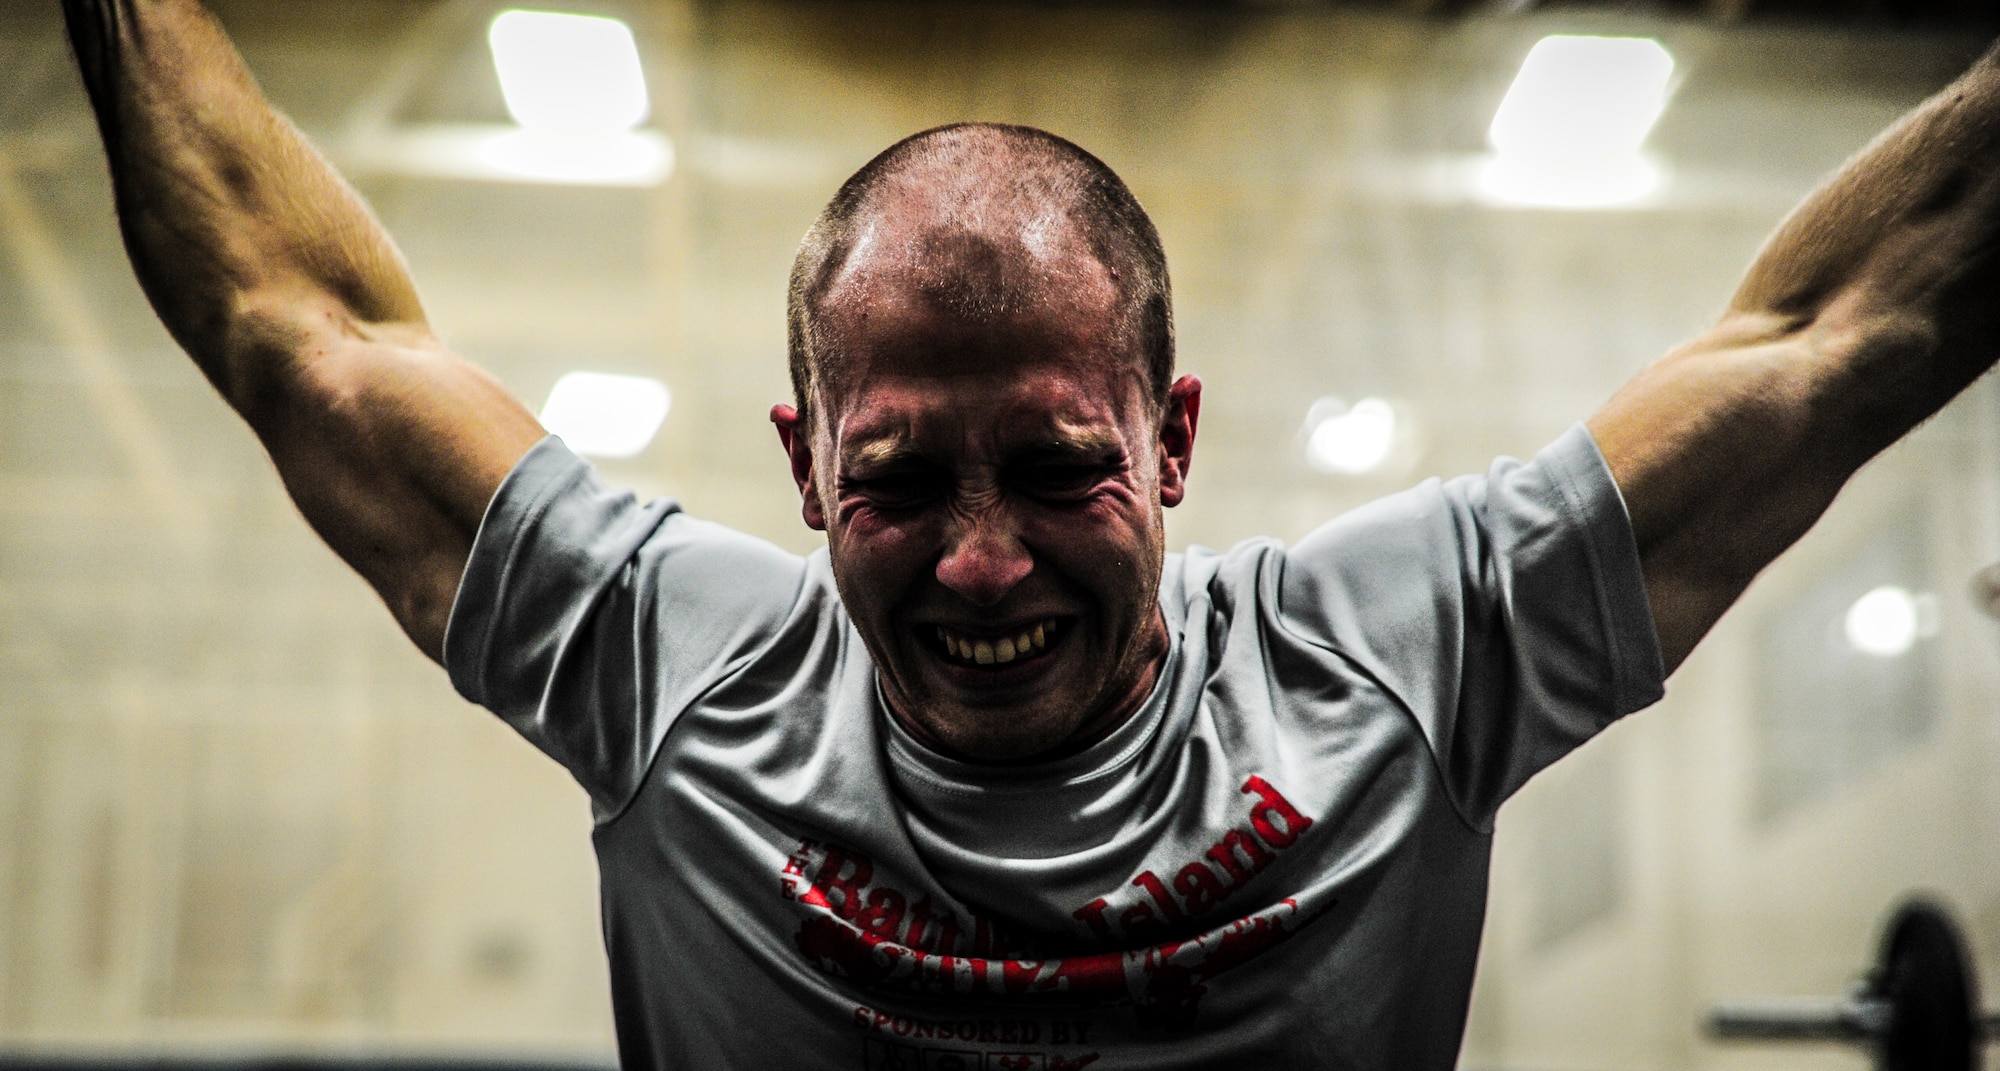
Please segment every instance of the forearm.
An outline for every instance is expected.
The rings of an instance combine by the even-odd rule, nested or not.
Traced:
[[[63,0],[72,40],[105,143],[122,230],[137,276],[166,326],[232,404],[243,411],[269,390],[278,359],[293,352],[266,336],[322,326],[334,332],[423,326],[422,309],[400,256],[360,200],[290,125],[270,108],[219,26],[196,0]]]
[[[1806,343],[1817,366],[1804,370],[1836,382],[1823,395],[1863,435],[1860,463],[1936,410],[1992,363],[2000,324],[1993,311],[2000,298],[2000,260],[1994,256],[2000,233],[2000,48],[1995,48],[1962,77],[1893,126],[1810,196],[1774,233],[1735,293],[1721,331],[1761,333],[1771,340],[1792,336]]]
[[[1857,468],[1941,407],[1986,369],[2000,351],[2000,265],[1993,254],[2000,235],[2000,64],[1991,53],[1962,78],[1892,127],[1811,195],[1767,241],[1716,327],[1647,368],[1589,421],[1623,494],[1645,570],[1662,648],[1670,668],[1680,660],[1764,567],[1810,529]]]
[[[1901,120],[1838,171],[1785,220],[1760,252],[1715,328],[1646,369],[1592,422],[1625,453],[1616,462],[1648,491],[1633,508],[1642,548],[1654,533],[1681,532],[1697,503],[1729,504],[1717,486],[1763,484],[1813,499],[1784,504],[1791,522],[1767,531],[1780,549],[1798,536],[1855,469],[1937,410],[1986,369],[2000,351],[2000,261],[1993,255],[2000,236],[2000,56],[1990,52],[1963,77]],[[1761,543],[1742,565],[1753,570],[1768,560]]]
[[[106,145],[121,227],[139,280],[166,326],[264,443],[301,512],[330,545],[377,589],[411,637],[435,659],[469,545],[492,495],[515,461],[544,433],[535,420],[499,383],[444,349],[431,334],[400,254],[357,196],[265,101],[222,31],[196,0],[63,0],[73,42]]]

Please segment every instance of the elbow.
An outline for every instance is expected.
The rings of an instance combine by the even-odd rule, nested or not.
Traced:
[[[363,332],[336,302],[305,296],[249,292],[235,301],[215,337],[219,340],[203,364],[215,386],[231,407],[257,428],[307,404],[320,409],[345,409],[356,403],[361,392],[360,378],[342,372],[351,362],[352,343]]]
[[[1969,380],[1942,383],[1946,343],[1935,319],[1905,306],[1891,306],[1862,291],[1853,290],[1833,297],[1814,310],[1796,315],[1767,310],[1735,310],[1679,356],[1701,362],[1720,389],[1737,397],[1722,409],[1763,414],[1751,423],[1768,452],[1781,456],[1812,456],[1844,473],[1850,473],[1927,418]]]
[[[1942,358],[1946,347],[1935,319],[1905,310],[1874,311],[1840,302],[1826,310],[1801,332],[1815,428],[1834,439],[1835,452],[1847,455],[1850,465],[1858,467],[1924,421],[1961,389],[1967,382],[1950,375]]]

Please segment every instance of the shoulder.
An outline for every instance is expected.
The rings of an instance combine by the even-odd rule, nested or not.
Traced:
[[[1595,554],[1600,543],[1630,541],[1629,526],[1616,485],[1588,430],[1578,423],[1528,461],[1501,456],[1482,474],[1428,480],[1335,517],[1285,552],[1284,597],[1315,606],[1342,590],[1359,590],[1373,599],[1392,598],[1416,585],[1481,586],[1492,578],[1495,560],[1549,552]]]
[[[607,486],[592,467],[551,436],[531,450],[511,471],[488,507],[462,578],[445,639],[446,662],[462,692],[481,701],[493,688],[477,679],[523,660],[521,651],[571,647],[585,634],[623,648],[636,628],[672,639],[665,651],[634,651],[634,657],[709,658],[759,642],[793,613],[808,579],[806,560],[755,537],[691,517],[673,499],[638,500],[631,492]]]
[[[1161,603],[1170,627],[1178,628],[1185,621],[1213,612],[1230,613],[1240,606],[1258,601],[1264,580],[1276,575],[1275,569],[1281,565],[1286,550],[1280,541],[1266,537],[1248,538],[1221,552],[1198,544],[1166,556],[1160,585]]]
[[[1483,473],[1423,482],[1335,517],[1290,547],[1265,539],[1245,541],[1223,554],[1191,549],[1179,568],[1185,606],[1203,598],[1223,612],[1252,600],[1273,623],[1298,639],[1347,653],[1389,678],[1434,674],[1455,663],[1469,633],[1484,633],[1503,604],[1520,597],[1551,602],[1554,589],[1598,590],[1609,573],[1620,583],[1635,571],[1630,530],[1616,485],[1586,428],[1577,424],[1528,461],[1500,457]]]
[[[805,573],[805,560],[763,539],[688,514],[677,500],[663,497],[643,501],[628,490],[607,485],[592,466],[551,436],[531,450],[506,478],[490,506],[475,551],[572,555],[595,559],[601,567],[629,567],[641,574],[674,574],[680,583],[715,582],[717,587],[760,588],[759,578],[770,578],[787,590],[795,588]]]

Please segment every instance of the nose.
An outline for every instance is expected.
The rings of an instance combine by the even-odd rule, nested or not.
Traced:
[[[945,587],[978,606],[996,605],[1033,570],[1032,554],[1002,516],[994,515],[1000,511],[982,511],[977,514],[959,517],[950,541],[936,567],[936,577]]]

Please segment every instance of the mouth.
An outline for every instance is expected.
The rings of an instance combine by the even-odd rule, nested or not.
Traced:
[[[996,670],[1015,666],[1044,657],[1067,631],[1068,619],[1052,617],[1027,623],[997,634],[977,634],[943,626],[934,626],[932,630],[932,650],[948,663],[973,669]]]

